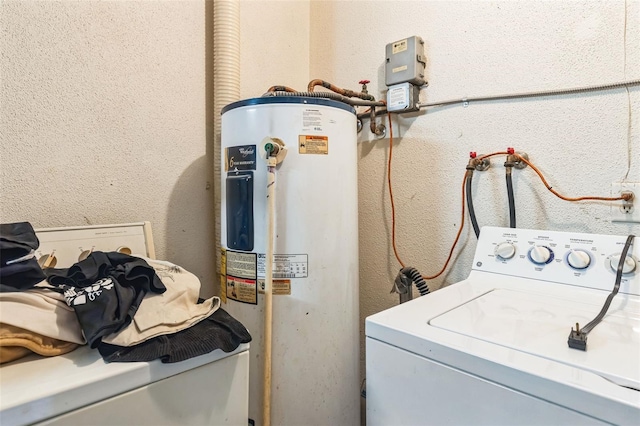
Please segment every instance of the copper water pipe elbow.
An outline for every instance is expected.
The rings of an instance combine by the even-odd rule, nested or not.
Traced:
[[[356,92],[351,90],[341,88],[321,79],[315,79],[310,81],[307,88],[308,92],[313,92],[316,85],[317,86],[321,86],[329,90],[344,96],[349,97],[356,97],[365,100],[375,101],[375,98],[367,93],[360,92]]]
[[[308,92],[313,92],[315,86],[321,86],[327,88],[327,89],[339,94],[346,96],[346,91],[343,89],[323,80],[319,79],[315,79],[308,83]]]

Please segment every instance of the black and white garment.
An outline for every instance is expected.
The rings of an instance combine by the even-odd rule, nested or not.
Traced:
[[[0,224],[0,291],[5,292],[21,291],[31,288],[46,278],[35,257],[35,251],[39,246],[39,241],[31,224],[27,222]]]
[[[64,294],[67,304],[74,309],[86,340],[92,348],[98,347],[103,337],[121,330],[128,326],[147,292],[162,293],[167,289],[153,269],[142,259],[115,252],[96,252],[92,253],[84,260],[75,264],[70,269],[45,269],[49,283]]]

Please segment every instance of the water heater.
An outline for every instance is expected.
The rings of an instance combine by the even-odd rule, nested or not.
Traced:
[[[351,106],[330,99],[284,96],[249,99],[230,104],[222,110],[221,139],[222,144],[221,229],[222,260],[221,292],[227,310],[247,327],[253,337],[250,349],[250,417],[259,425],[262,421],[263,340],[264,282],[266,266],[267,216],[267,164],[265,160],[265,141],[274,141],[282,145],[287,154],[276,167],[275,198],[275,229],[273,255],[273,313],[271,422],[276,425],[359,425],[359,326],[356,114]]]

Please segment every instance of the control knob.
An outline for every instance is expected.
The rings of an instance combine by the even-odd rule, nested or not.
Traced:
[[[541,265],[548,263],[553,259],[553,253],[548,247],[544,246],[536,246],[531,248],[529,252],[529,258],[532,262],[536,264]]]
[[[585,269],[589,266],[591,262],[591,258],[589,254],[584,250],[580,249],[576,249],[570,251],[567,256],[567,262],[572,268],[577,269]]]
[[[637,264],[635,259],[629,255],[627,255],[623,266],[623,274],[632,273],[636,268]],[[612,255],[609,259],[611,269],[616,273],[621,257],[621,253]]]
[[[516,252],[516,248],[514,244],[509,242],[502,242],[497,245],[494,252],[497,257],[502,260],[507,260],[513,258]]]

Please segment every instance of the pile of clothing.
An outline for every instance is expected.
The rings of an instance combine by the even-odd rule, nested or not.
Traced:
[[[67,353],[85,344],[97,349],[106,362],[149,361],[158,359],[166,363],[178,362],[219,349],[229,353],[241,344],[249,342],[251,337],[245,327],[221,308],[219,298],[199,299],[200,281],[195,275],[172,263],[114,252],[93,252],[84,260],[66,269],[41,269],[34,256],[39,243],[31,224],[23,223],[0,225],[0,363],[12,361],[34,352],[44,356],[54,356]]]

